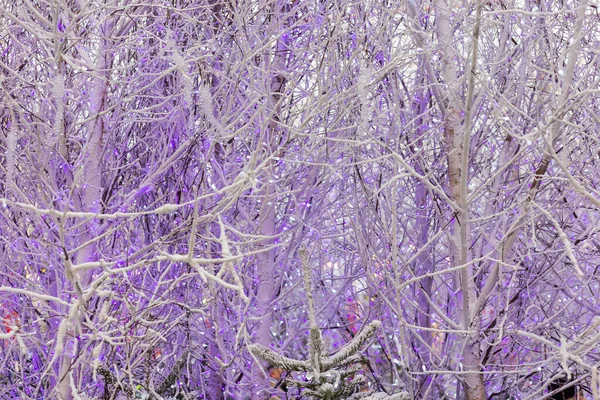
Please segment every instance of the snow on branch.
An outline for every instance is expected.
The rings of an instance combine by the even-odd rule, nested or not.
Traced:
[[[272,365],[289,371],[310,371],[310,366],[307,361],[297,360],[283,356],[270,349],[267,348],[259,344],[254,344],[247,346],[251,353]]]
[[[370,323],[356,336],[348,343],[345,345],[335,354],[322,360],[322,367],[325,371],[342,363],[347,359],[359,351],[360,348],[365,342],[373,337],[377,329],[381,327],[381,323],[379,320],[375,320]]]

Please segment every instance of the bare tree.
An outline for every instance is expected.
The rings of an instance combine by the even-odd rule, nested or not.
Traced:
[[[272,396],[323,396],[331,377],[315,378],[307,368],[293,368],[273,360],[309,360],[317,342],[332,353],[319,355],[325,361],[354,343],[353,381],[336,392],[359,397],[370,393],[419,399],[546,399],[572,389],[585,398],[600,399],[598,392],[598,295],[598,154],[598,7],[591,2],[560,1],[295,1],[271,0],[220,2],[110,0],[99,1],[0,1],[1,166],[0,171],[0,316],[1,320],[0,397],[78,399],[155,398],[260,399]],[[310,252],[312,285],[302,285],[301,247]]]

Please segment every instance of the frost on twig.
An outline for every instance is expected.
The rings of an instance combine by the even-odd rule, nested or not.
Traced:
[[[357,374],[362,368],[364,360],[359,351],[363,344],[372,338],[381,325],[381,321],[375,320],[365,326],[363,330],[337,352],[329,356],[325,356],[329,350],[316,323],[311,277],[311,270],[309,265],[307,252],[303,249],[299,252],[302,263],[302,269],[306,293],[310,327],[308,340],[309,354],[309,360],[297,360],[283,356],[272,350],[257,344],[250,345],[249,350],[256,356],[267,362],[272,366],[280,368],[289,372],[306,372],[306,380],[294,379],[291,373],[284,379],[286,386],[294,386],[300,389],[303,395],[318,399],[360,399],[367,398],[372,399],[409,400],[409,395],[405,393],[389,396],[384,393],[374,394],[370,392],[357,392],[366,381],[364,376]]]

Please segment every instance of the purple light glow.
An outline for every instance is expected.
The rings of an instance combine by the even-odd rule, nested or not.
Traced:
[[[582,398],[589,398],[600,349],[598,331],[600,249],[597,244],[600,132],[597,89],[600,67],[594,44],[600,35],[597,12],[570,1],[531,2],[517,10],[498,0],[465,5],[451,2],[313,2],[305,0],[246,2],[180,2],[108,5],[101,2],[86,10],[77,2],[60,2],[47,9],[32,1],[0,0],[1,70],[0,199],[0,399],[152,398],[249,399],[305,397],[336,383],[355,392],[413,393],[415,399],[543,398],[568,369]],[[300,363],[283,369],[270,354]],[[311,360],[343,359],[319,370]],[[251,351],[253,345],[272,350],[261,358]],[[295,379],[316,386],[292,387]]]

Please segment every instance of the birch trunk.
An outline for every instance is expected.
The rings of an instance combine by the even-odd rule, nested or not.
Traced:
[[[479,327],[471,324],[471,305],[475,298],[471,269],[468,263],[469,234],[468,219],[469,214],[467,194],[469,149],[470,141],[470,108],[473,96],[474,72],[476,65],[477,45],[481,5],[477,5],[477,12],[473,36],[473,49],[465,105],[460,107],[462,97],[458,90],[461,85],[458,80],[455,63],[457,56],[453,49],[453,30],[449,17],[450,6],[446,0],[436,0],[435,5],[436,30],[442,53],[443,66],[442,70],[447,89],[447,106],[444,124],[450,194],[453,202],[453,222],[451,226],[451,236],[450,253],[451,267],[461,267],[456,274],[455,281],[457,285],[455,289],[460,295],[458,311],[460,321],[464,331],[471,331],[465,336],[462,357],[462,366],[468,373],[464,375],[463,382],[466,400],[486,400],[486,394],[480,362]]]
[[[269,97],[268,110],[270,114],[266,116],[266,128],[260,140],[268,147],[268,151],[273,154],[278,147],[282,134],[280,126],[282,107],[281,102],[282,94],[285,89],[286,79],[283,74],[286,68],[289,40],[289,35],[286,31],[287,25],[286,6],[282,3],[276,1],[273,5],[277,27],[276,31],[282,34],[273,49],[275,55],[265,54],[265,63],[269,66],[266,70],[271,72],[269,87]],[[273,322],[272,303],[275,292],[276,255],[275,249],[262,251],[257,257],[257,262],[256,285],[257,283],[256,302],[257,310],[260,318],[255,332],[256,343],[269,347],[271,336],[271,327]],[[267,237],[274,237],[276,230],[276,201],[277,203],[276,188],[273,184],[269,183],[264,187],[259,218],[260,222],[260,234]],[[264,390],[270,386],[270,378],[259,365],[253,365],[253,371],[254,387],[252,396],[253,400],[266,398]],[[274,244],[274,239],[267,239],[262,244],[265,248]],[[267,176],[272,175],[269,170]]]
[[[107,39],[111,34],[114,24],[114,19],[109,19],[99,26],[99,31],[103,39],[99,42],[97,57],[89,102],[91,120],[88,124],[88,135],[86,144],[75,163],[76,176],[73,183],[75,190],[74,203],[78,205],[79,211],[101,213],[102,179],[102,163],[103,137],[105,133],[104,118],[101,114],[105,106],[109,78],[108,73],[111,63],[111,56]],[[72,400],[77,393],[72,393],[75,384],[71,380],[73,361],[69,353],[76,344],[70,339],[66,339],[65,352],[60,367],[59,376],[61,380],[59,386],[59,393],[63,400]],[[92,219],[84,228],[79,237],[77,246],[88,243],[77,252],[74,261],[76,265],[93,260],[95,247],[94,235],[98,227],[98,220]],[[83,278],[70,270],[71,262],[66,260],[66,277],[71,281],[76,292],[81,298],[81,290],[89,285],[92,279],[92,270],[85,271]],[[78,307],[80,304],[74,304],[70,307]],[[66,338],[72,337],[75,335],[67,335]]]

